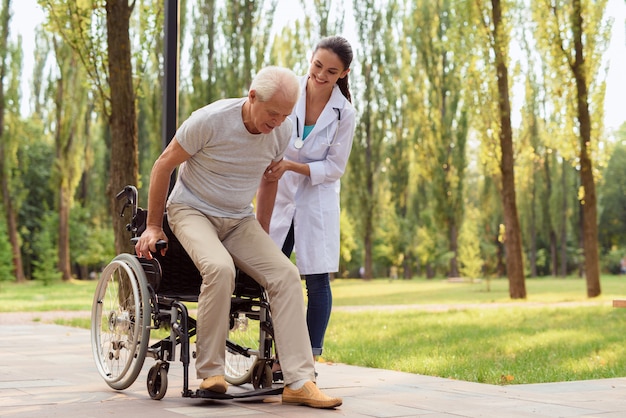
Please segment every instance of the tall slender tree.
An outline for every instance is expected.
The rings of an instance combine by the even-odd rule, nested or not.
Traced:
[[[484,48],[479,52],[487,68],[493,71],[494,77],[488,80],[486,87],[484,81],[478,81],[474,87],[479,91],[484,90],[486,94],[482,99],[480,111],[486,133],[497,139],[490,144],[499,164],[500,191],[504,220],[504,230],[503,239],[506,250],[506,264],[510,297],[514,299],[526,298],[521,233],[516,199],[515,178],[515,160],[511,119],[511,104],[509,93],[508,55],[510,39],[510,22],[504,13],[511,12],[509,2],[504,1],[505,8],[500,0],[483,1],[477,0],[477,14],[482,27],[479,45]],[[494,110],[497,118],[490,120],[488,103],[495,100],[496,106]]]
[[[597,205],[597,198],[594,174],[594,155],[602,128],[603,109],[601,104],[605,87],[601,79],[597,79],[602,55],[607,47],[610,26],[604,18],[606,0],[595,1],[587,0],[559,0],[537,2],[534,15],[542,23],[538,26],[537,37],[539,47],[548,52],[546,56],[550,66],[554,71],[570,80],[569,84],[560,79],[562,94],[574,104],[569,113],[577,122],[575,130],[578,141],[578,152],[576,164],[579,168],[580,182],[579,199],[581,207],[582,245],[584,256],[584,273],[587,283],[587,297],[595,297],[601,294],[598,244]]]
[[[138,129],[136,103],[136,91],[139,83],[134,81],[133,63],[136,64],[141,54],[133,55],[130,36],[131,16],[136,5],[152,7],[142,7],[142,12],[150,12],[157,16],[162,8],[161,2],[150,0],[88,0],[84,2],[77,2],[73,0],[38,0],[48,14],[48,25],[63,37],[64,41],[77,53],[100,99],[100,109],[106,114],[110,137],[109,182],[107,188],[111,213],[115,213],[119,210],[115,195],[128,184],[138,184]],[[112,217],[115,236],[115,249],[117,253],[132,251],[126,228],[127,220],[117,216]],[[154,45],[154,38],[140,44],[143,49],[148,50]],[[159,19],[150,19],[155,25]]]
[[[372,0],[360,0],[353,3],[360,48],[358,59],[360,64],[358,78],[361,87],[357,90],[354,100],[358,105],[359,116],[351,155],[343,184],[350,184],[345,193],[363,243],[363,257],[364,277],[370,280],[373,276],[373,250],[376,237],[376,222],[379,215],[380,186],[384,183],[382,178],[384,174],[383,167],[385,160],[385,148],[390,130],[389,110],[391,98],[384,89],[385,79],[393,79],[397,74],[388,73],[386,64],[387,60],[385,42],[389,42],[389,38],[383,33],[395,26],[393,18],[397,9],[393,5],[393,1],[382,4]]]
[[[63,280],[69,280],[72,276],[72,272],[70,260],[70,211],[74,195],[84,168],[83,164],[85,160],[85,138],[82,124],[88,116],[84,116],[91,108],[88,104],[90,94],[87,87],[87,83],[75,52],[59,37],[52,38],[58,71],[55,82],[51,83],[52,89],[56,90],[54,96],[55,111],[54,130],[56,157],[54,168],[54,180],[57,192],[58,232],[58,269]]]
[[[468,114],[464,100],[464,85],[463,81],[467,74],[467,66],[470,61],[465,55],[469,48],[463,33],[467,17],[463,13],[466,8],[461,4],[451,0],[440,2],[416,1],[412,12],[413,22],[406,26],[413,32],[409,38],[413,42],[417,59],[412,69],[412,80],[416,80],[425,92],[425,100],[420,103],[415,103],[412,108],[425,106],[424,118],[420,122],[423,137],[422,150],[425,154],[424,162],[428,171],[428,186],[437,191],[432,194],[434,228],[445,231],[447,238],[448,276],[459,277],[457,257],[458,249],[458,235],[462,221],[464,196],[463,192],[466,163],[466,145],[469,127]]]
[[[9,75],[10,62],[9,43],[9,28],[11,17],[11,0],[3,0],[0,12],[0,188],[2,189],[4,213],[6,217],[7,230],[11,247],[14,273],[17,282],[24,282],[25,278],[22,260],[20,241],[17,222],[17,208],[15,207],[14,194],[11,185],[11,160],[10,133],[6,131],[5,127],[6,99],[5,86],[7,83],[6,79]]]
[[[112,214],[118,209],[118,203],[114,196],[128,184],[137,185],[138,177],[138,150],[136,100],[135,89],[133,83],[133,70],[131,58],[131,47],[129,31],[129,21],[135,2],[129,4],[128,0],[106,0],[106,7],[107,46],[108,58],[108,72],[111,104],[110,108],[109,123],[111,134],[110,180],[108,190]],[[113,220],[115,235],[115,246],[118,253],[130,251],[130,247],[126,227],[127,220],[114,215]]]

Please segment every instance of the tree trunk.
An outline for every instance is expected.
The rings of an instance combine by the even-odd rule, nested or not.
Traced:
[[[495,244],[497,249],[496,256],[496,277],[504,277],[506,274],[506,268],[504,260],[505,258],[505,250],[504,246],[502,242],[500,242],[498,234],[496,234],[495,239]]]
[[[585,272],[587,283],[587,297],[597,297],[601,294],[599,275],[598,240],[597,213],[597,200],[592,163],[588,150],[591,143],[591,124],[588,99],[588,89],[585,71],[582,36],[583,28],[582,8],[580,0],[573,0],[573,28],[574,36],[575,58],[572,68],[576,82],[577,94],[577,114],[580,131],[580,172],[581,182],[584,192],[584,196],[581,202],[583,213],[583,240],[585,263]]]
[[[17,215],[11,195],[9,167],[6,166],[7,158],[5,145],[7,140],[4,133],[5,97],[5,79],[7,71],[9,27],[10,19],[10,0],[4,0],[2,4],[0,47],[1,60],[0,65],[0,182],[3,198],[3,205],[6,218],[7,230],[12,252],[13,271],[17,282],[24,282],[25,280],[17,222]]]
[[[537,236],[536,195],[536,177],[533,171],[533,177],[531,190],[530,203],[530,226],[529,224],[530,231],[529,235],[530,241],[529,255],[530,273],[530,277],[536,278],[538,274],[537,269]]]
[[[135,95],[132,80],[132,70],[129,31],[129,21],[132,9],[127,0],[107,0],[106,4],[107,20],[107,39],[109,59],[109,77],[111,100],[111,113],[109,121],[111,136],[111,147],[110,178],[108,188],[108,195],[110,199],[115,237],[115,248],[117,253],[133,251],[126,226],[128,219],[117,216],[119,205],[115,198],[116,194],[127,185],[136,185],[138,180],[138,156],[136,106]]]
[[[66,187],[62,185],[59,191],[58,204],[59,227],[58,248],[58,268],[64,281],[70,280],[72,276],[70,260],[70,244],[69,221],[70,211],[69,192]]]
[[[450,227],[449,234],[450,232],[449,250],[453,255],[451,259],[449,265],[450,270],[449,273],[449,277],[453,277],[455,278],[460,276],[458,265],[458,229],[454,219],[450,219]]]
[[[510,103],[508,89],[508,71],[506,61],[504,40],[500,39],[502,27],[502,14],[500,0],[492,0],[494,49],[497,77],[499,103],[500,126],[501,168],[502,182],[501,196],[503,207],[505,226],[505,243],[507,255],[506,259],[507,273],[509,280],[509,292],[512,299],[526,298],[526,294],[522,254],[522,240],[516,204],[516,198],[514,172],[514,158],[510,112]]]
[[[5,175],[3,173],[2,178],[3,206],[5,210],[7,226],[7,230],[12,251],[12,255],[13,269],[16,281],[20,283],[26,280],[23,268],[20,243],[17,225],[17,215],[10,197],[10,193],[8,189],[8,182]],[[4,158],[3,146],[0,146],[0,158]]]
[[[561,225],[560,237],[561,267],[560,274],[563,278],[567,276],[567,219],[563,218]],[[567,168],[568,170],[567,162],[563,161],[562,164],[562,170],[561,187],[563,191],[562,194],[562,205],[561,210],[563,214],[567,213],[567,197],[568,193],[566,193],[567,179]]]
[[[546,161],[544,165],[546,188],[546,195],[543,201],[543,215],[545,220],[544,223],[549,229],[550,266],[550,272],[553,277],[557,277],[558,267],[557,238],[554,224],[552,221],[550,210],[550,202],[552,199],[553,190],[552,181],[551,163],[553,156],[546,156]]]

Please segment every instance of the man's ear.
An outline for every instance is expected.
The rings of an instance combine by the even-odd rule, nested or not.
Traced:
[[[248,94],[248,98],[251,103],[252,103],[256,100],[257,96],[256,95],[256,91],[254,90],[250,90]]]

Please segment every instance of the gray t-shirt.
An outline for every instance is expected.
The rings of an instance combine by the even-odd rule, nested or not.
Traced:
[[[291,123],[288,119],[268,134],[251,134],[244,125],[242,115],[242,107],[247,98],[219,100],[195,111],[177,130],[175,139],[192,157],[180,165],[176,184],[167,203],[179,203],[189,205],[210,216],[233,218],[241,218],[253,215],[252,201],[255,195],[265,170],[271,162],[281,160],[288,144],[292,129]]]

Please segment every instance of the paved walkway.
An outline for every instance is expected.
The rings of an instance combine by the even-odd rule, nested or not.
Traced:
[[[129,389],[120,392],[110,389],[100,377],[92,359],[89,331],[44,323],[27,321],[8,314],[0,314],[0,417],[130,417],[134,418],[191,417],[390,417],[593,417],[608,418],[626,417],[626,378],[529,385],[494,386],[419,375],[343,365],[317,364],[318,385],[331,395],[344,397],[344,405],[337,410],[316,410],[305,407],[282,405],[278,396],[261,399],[220,401],[182,398],[182,368],[179,361],[171,364],[169,375],[169,387],[164,399],[156,401],[150,399],[146,389],[147,370],[155,361],[148,359],[138,379]],[[190,387],[195,389],[199,381],[191,379]]]

